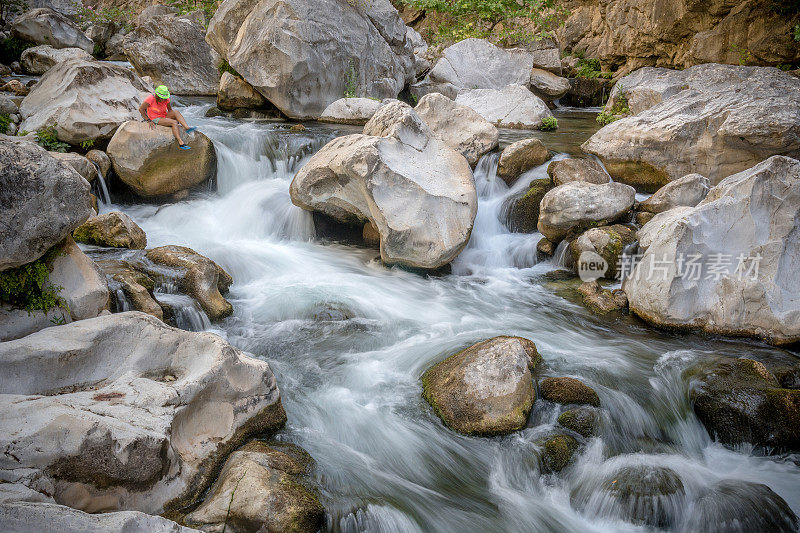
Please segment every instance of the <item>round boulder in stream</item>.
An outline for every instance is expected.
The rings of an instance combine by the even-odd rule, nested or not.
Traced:
[[[489,435],[504,434],[524,428],[535,398],[531,372],[540,359],[536,346],[532,341],[518,337],[500,336],[478,343],[455,354],[427,370],[422,378],[423,396],[446,425],[455,431],[466,434]]]
[[[147,243],[146,234],[128,215],[120,212],[112,212],[89,218],[84,224],[74,230],[73,237],[77,242],[109,247],[137,249],[144,249]]]
[[[600,401],[596,391],[575,378],[565,377],[552,377],[541,380],[540,387],[540,391],[543,399],[557,403],[564,404],[587,404],[596,407],[600,407]]]

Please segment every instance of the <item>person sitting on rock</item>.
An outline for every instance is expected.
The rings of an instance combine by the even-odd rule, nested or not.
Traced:
[[[189,127],[181,113],[171,107],[170,100],[170,94],[166,86],[160,85],[155,89],[154,94],[148,95],[140,106],[139,111],[142,116],[153,128],[157,125],[171,128],[174,136],[177,140],[181,149],[186,150],[190,150],[189,146],[185,144],[181,138],[178,126],[179,124],[184,127],[187,133],[193,132],[197,127]]]

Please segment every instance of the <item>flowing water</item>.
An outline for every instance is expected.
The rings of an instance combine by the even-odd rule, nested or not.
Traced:
[[[288,190],[291,179],[306,159],[335,135],[359,131],[349,127],[311,126],[305,133],[289,134],[286,124],[203,117],[208,104],[185,108],[186,119],[214,140],[219,160],[217,192],[196,192],[182,202],[164,205],[110,205],[101,210],[122,209],[144,228],[150,246],[177,244],[191,247],[222,265],[235,279],[229,295],[235,314],[221,323],[200,325],[221,335],[235,346],[269,362],[280,384],[289,424],[276,437],[303,446],[315,459],[321,499],[328,512],[327,530],[348,531],[645,531],[615,515],[595,488],[623,465],[668,466],[680,476],[687,497],[666,503],[677,506],[675,529],[694,512],[696,497],[719,479],[735,479],[766,483],[800,514],[800,459],[791,455],[763,457],[746,447],[732,450],[713,443],[692,412],[681,371],[699,358],[718,355],[788,357],[793,355],[753,342],[658,332],[631,318],[600,318],[560,295],[543,274],[556,268],[551,262],[535,263],[538,235],[510,234],[501,220],[508,198],[522,191],[530,180],[546,176],[545,166],[531,170],[510,189],[495,176],[497,154],[484,157],[475,172],[480,205],[471,242],[452,266],[452,274],[428,277],[382,266],[376,250],[316,239],[311,215],[291,205]],[[564,408],[538,400],[525,430],[500,438],[463,437],[445,428],[421,397],[420,375],[431,365],[462,348],[495,335],[518,335],[532,339],[545,359],[539,374],[577,377],[596,389],[604,409],[597,437],[584,440],[574,462],[558,475],[542,475],[538,462],[541,440],[557,431],[556,417]],[[579,152],[579,146],[596,128],[592,114],[561,111],[557,133],[534,133],[561,156]],[[504,143],[531,133],[503,132]]]

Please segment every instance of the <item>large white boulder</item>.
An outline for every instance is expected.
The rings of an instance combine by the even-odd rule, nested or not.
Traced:
[[[474,110],[488,121],[498,127],[521,129],[536,129],[540,127],[545,117],[552,117],[552,114],[545,102],[525,87],[515,84],[506,86],[501,89],[466,89],[459,92],[455,100],[459,104],[467,106]]]
[[[61,248],[59,255],[53,260],[52,269],[47,284],[56,287],[61,287],[60,294],[66,301],[72,320],[80,320],[97,317],[108,305],[109,293],[105,277],[91,259],[82,252],[72,238],[67,238]]]
[[[359,125],[365,125],[380,108],[382,104],[381,101],[368,98],[342,98],[330,104],[323,112],[319,120],[324,122]]]
[[[45,73],[22,102],[20,110],[24,120],[20,126],[22,130],[37,131],[46,127],[55,127],[59,140],[75,145],[84,141],[110,138],[122,122],[141,118],[137,108],[148,94],[146,85],[134,72],[124,67],[104,62],[75,59],[58,63]]]
[[[707,64],[693,67],[677,73],[664,74],[663,69],[649,69],[644,72],[631,74],[635,78],[629,90],[627,77],[619,81],[626,94],[630,90],[634,108],[641,111],[636,115],[619,120],[604,127],[583,144],[583,151],[599,156],[614,179],[653,192],[668,182],[692,173],[704,175],[714,186],[727,176],[745,170],[773,155],[800,157],[800,79],[775,68]]]
[[[77,25],[68,18],[50,8],[37,8],[29,11],[15,18],[11,28],[13,35],[20,39],[40,44],[46,44],[56,48],[80,48],[89,53],[93,52],[94,44],[81,30]]]
[[[92,55],[80,48],[55,48],[49,45],[39,45],[24,50],[21,56],[20,61],[21,65],[25,72],[34,75],[41,75],[51,68],[57,63],[72,59],[93,60]]]
[[[775,156],[750,169],[728,177],[718,184],[697,207],[673,209],[658,216],[658,232],[648,237],[649,245],[640,262],[623,286],[633,312],[652,324],[675,328],[695,328],[722,334],[756,336],[776,344],[787,344],[800,340],[800,285],[797,274],[800,263],[800,161],[782,156]],[[655,217],[645,228],[657,222]]]
[[[152,316],[137,312],[126,312],[49,328],[17,340],[0,343],[0,422],[4,430],[0,436],[0,445],[7,452],[0,457],[0,478],[51,495],[57,503],[88,512],[134,510],[156,514],[192,503],[210,483],[224,457],[251,435],[278,428],[286,419],[277,385],[268,364],[245,355],[214,334],[186,332],[168,326]]]
[[[466,159],[438,139],[411,107],[400,102],[394,102],[381,108],[365,126],[364,133],[337,138],[329,143],[306,163],[293,180],[290,190],[293,203],[307,210],[319,211],[341,222],[363,224],[370,220],[379,231],[381,256],[385,263],[425,269],[436,269],[452,261],[468,242],[477,210],[477,195],[471,170]]]
[[[700,203],[706,196],[710,189],[708,179],[699,174],[691,174],[671,182],[661,188],[649,198],[641,203],[639,210],[656,214],[681,206],[694,207]]]
[[[358,97],[395,98],[407,83],[413,80],[415,68],[412,44],[406,40],[406,27],[389,0],[373,0],[369,2],[347,2],[340,0],[225,0],[219,7],[209,25],[206,41],[249,83],[287,116],[298,119],[318,118],[329,105],[349,92]]]

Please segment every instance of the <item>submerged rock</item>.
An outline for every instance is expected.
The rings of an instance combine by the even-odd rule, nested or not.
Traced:
[[[528,191],[522,196],[514,200],[510,207],[507,223],[510,230],[514,232],[523,233],[535,233],[540,215],[540,204],[546,193],[552,189],[552,185],[549,179],[539,179],[531,182]]]
[[[500,89],[465,89],[459,92],[455,100],[459,104],[470,107],[488,121],[498,127],[520,129],[538,129],[542,124],[544,118],[553,116],[546,104],[523,85],[509,85]]]
[[[659,189],[649,198],[640,204],[639,210],[656,214],[678,207],[695,207],[706,197],[710,189],[709,180],[699,174],[690,174],[667,184]]]
[[[556,435],[545,442],[543,447],[542,458],[542,470],[546,473],[557,473],[564,469],[569,463],[573,455],[578,448],[579,444],[576,439],[568,435]]]
[[[119,212],[112,212],[89,218],[84,224],[73,231],[73,238],[78,242],[100,246],[135,249],[145,249],[147,242],[145,232],[126,214]]]
[[[142,272],[136,269],[126,261],[118,260],[100,260],[95,263],[107,277],[109,281],[109,289],[113,291],[122,290],[124,295],[131,303],[134,310],[143,312],[161,320],[165,319],[162,308],[156,300],[154,294],[155,283],[152,279]],[[118,313],[126,310],[117,308]]]
[[[558,418],[558,423],[562,426],[575,432],[586,438],[593,436],[597,427],[599,417],[597,412],[594,408],[588,407],[577,407],[561,413]]]
[[[422,377],[423,395],[435,412],[449,428],[464,434],[495,435],[507,433],[524,428],[535,398],[531,372],[540,359],[534,343],[529,340],[517,337],[496,337],[479,343],[457,353],[428,369]]]
[[[626,247],[636,242],[636,232],[627,226],[616,224],[614,225],[588,229],[570,244],[570,252],[573,258],[573,263],[577,264],[582,254],[589,252],[600,255],[609,267],[602,277],[609,279],[618,279],[621,267],[620,259]]]
[[[49,8],[37,8],[26,12],[16,17],[11,26],[12,34],[20,39],[38,44],[50,45],[54,48],[79,48],[88,53],[92,53],[94,44],[75,23],[65,16]]]
[[[543,164],[551,157],[549,151],[539,139],[533,138],[518,141],[508,146],[502,151],[498,164],[497,175],[503,179],[506,183],[511,184],[522,174],[527,171]]]
[[[604,184],[610,182],[610,178],[601,165],[592,159],[584,158],[568,158],[551,162],[548,167],[547,171],[555,186],[559,186],[572,182],[584,182],[596,184]]]
[[[25,72],[34,75],[41,75],[45,73],[57,63],[73,59],[92,60],[91,54],[80,48],[55,48],[49,45],[41,45],[29,48],[23,51],[20,60],[21,65]]]
[[[600,407],[600,401],[596,391],[575,378],[565,377],[550,377],[542,380],[539,385],[541,397],[546,400],[562,404],[586,404],[596,407]]]
[[[605,314],[617,311],[622,311],[628,309],[628,301],[623,290],[617,289],[613,291],[602,287],[597,281],[592,281],[581,284],[578,291],[582,298],[584,305],[592,311],[598,314]]]

